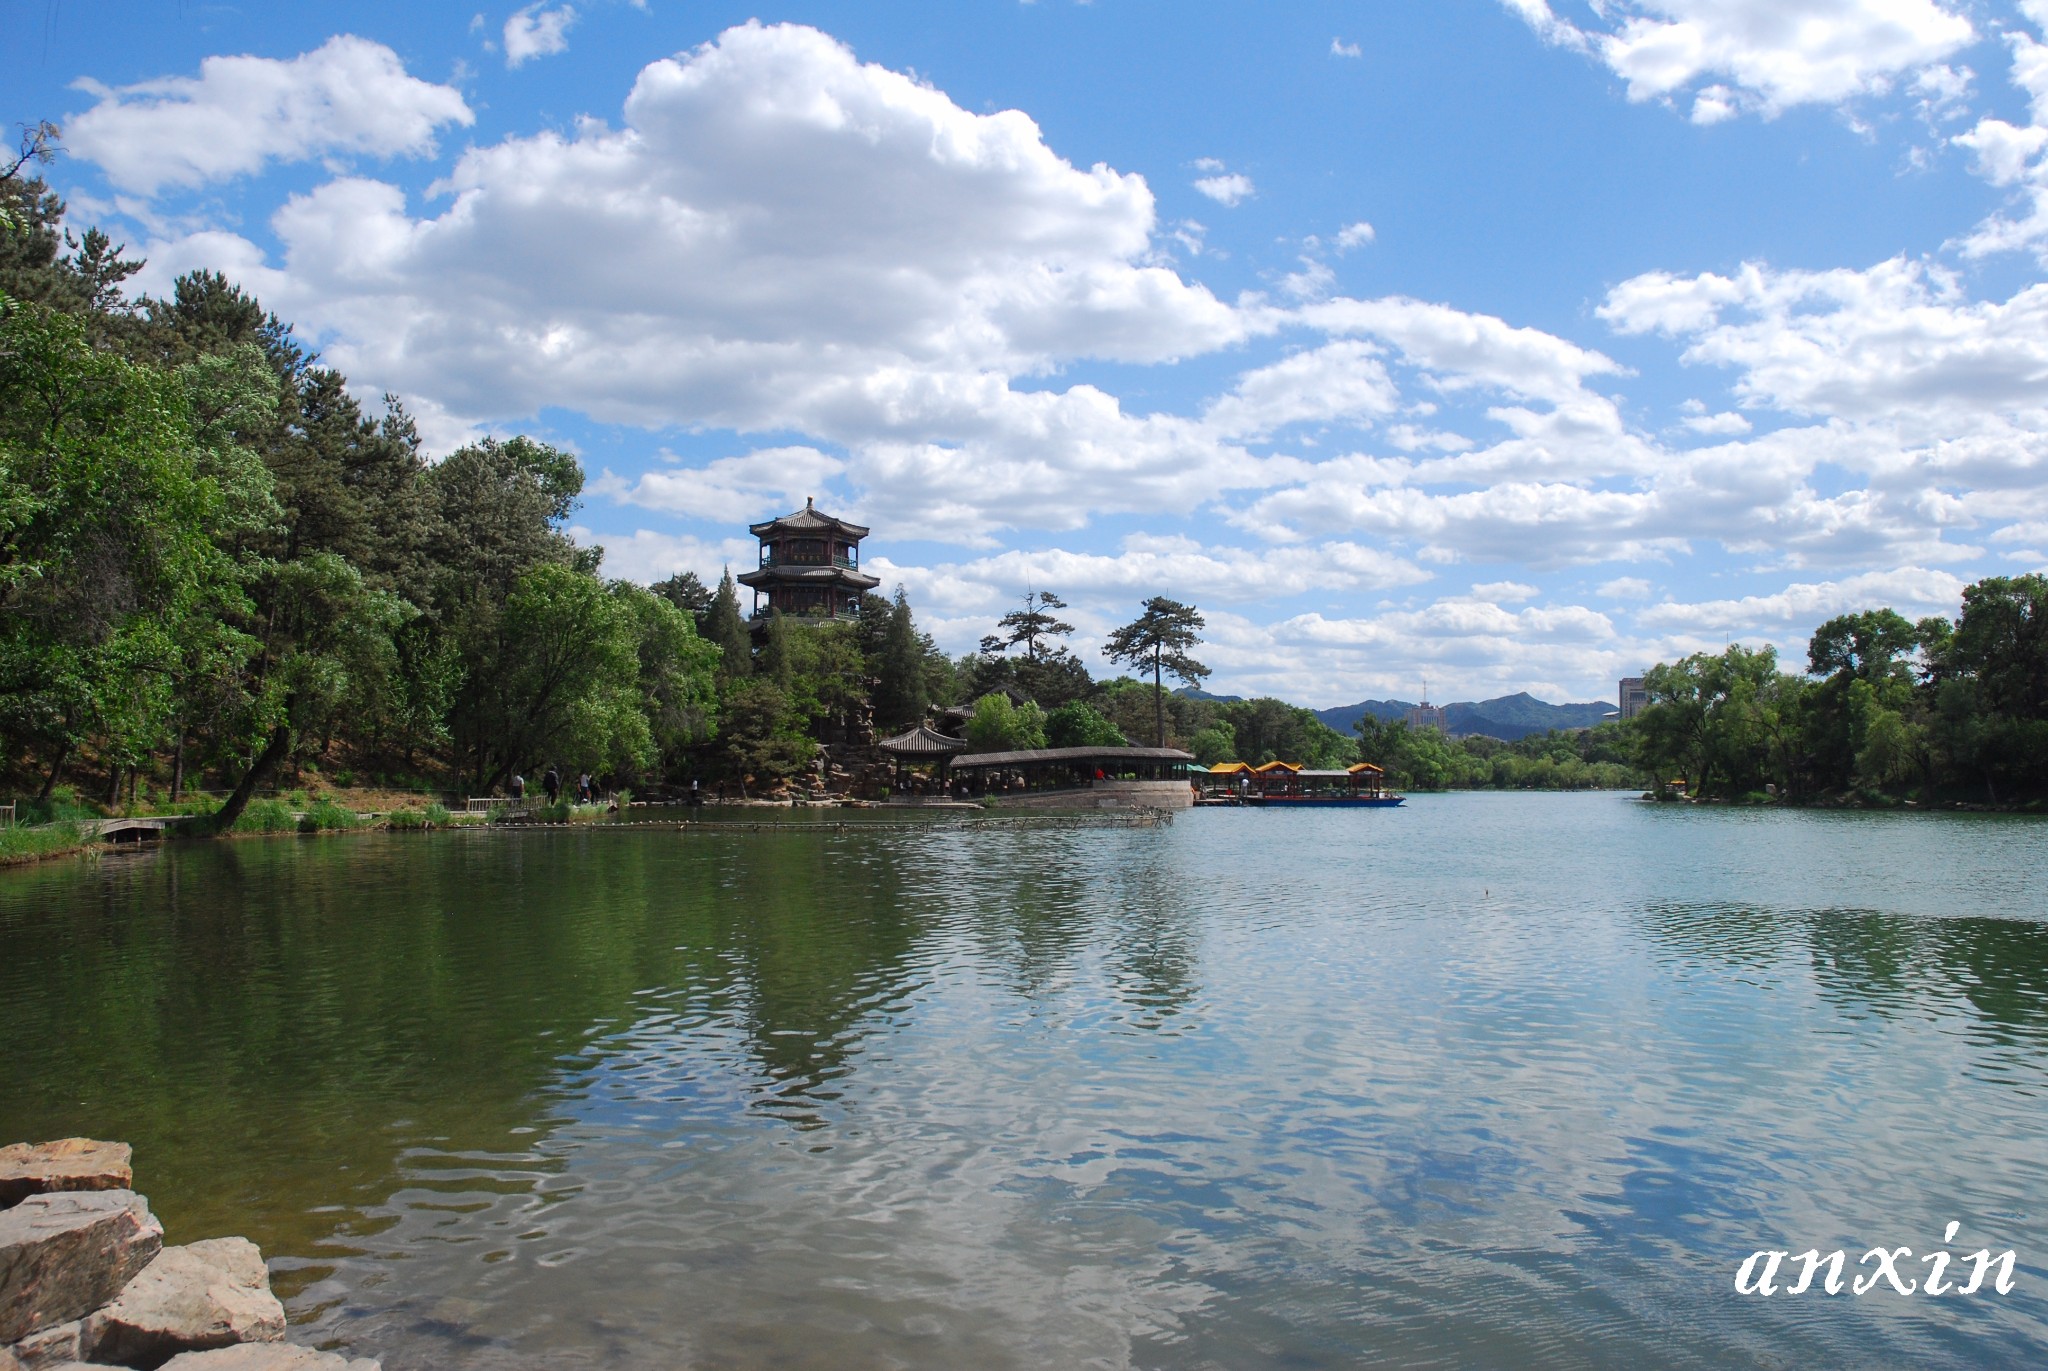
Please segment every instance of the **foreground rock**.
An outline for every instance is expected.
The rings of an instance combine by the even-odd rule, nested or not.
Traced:
[[[54,1366],[70,1364],[84,1360],[80,1342],[83,1322],[75,1320],[38,1331],[13,1345],[9,1352],[16,1358],[21,1371],[45,1371]]]
[[[347,1358],[285,1343],[285,1311],[270,1289],[267,1269],[257,1246],[243,1238],[220,1238],[167,1248],[144,1199],[125,1187],[132,1174],[128,1145],[69,1138],[61,1142],[0,1148],[0,1184],[29,1188],[13,1207],[0,1207],[0,1371],[105,1371],[117,1365],[141,1371],[381,1371],[376,1360]]]
[[[11,1207],[34,1194],[56,1192],[122,1190],[132,1187],[132,1149],[129,1144],[80,1138],[69,1138],[41,1144],[21,1143],[0,1147],[0,1210]]]
[[[166,1248],[106,1306],[86,1318],[81,1338],[82,1360],[151,1370],[181,1353],[280,1340],[285,1333],[285,1311],[270,1289],[267,1270],[259,1249],[245,1238],[223,1238]]]
[[[14,1344],[34,1333],[81,1318],[113,1299],[162,1249],[162,1229],[141,1196],[125,1189],[85,1193],[36,1194],[0,1214],[0,1347]]]

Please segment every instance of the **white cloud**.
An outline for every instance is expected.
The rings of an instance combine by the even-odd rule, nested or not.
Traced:
[[[1275,326],[1152,263],[1155,205],[1141,177],[1065,163],[1021,112],[970,115],[928,85],[869,64],[814,29],[750,24],[639,73],[619,130],[588,122],[573,135],[517,137],[466,152],[438,190],[450,199],[439,215],[414,218],[398,188],[366,179],[340,179],[292,199],[272,220],[286,259],[274,269],[251,244],[217,233],[150,245],[153,274],[230,260],[265,301],[331,339],[326,354],[367,389],[392,388],[452,414],[509,419],[560,404],[609,422],[800,433],[853,450],[857,484],[909,482],[883,501],[892,511],[969,536],[1038,513],[1070,528],[1090,513],[1076,491],[1126,477],[1110,498],[1183,509],[1248,476],[1256,466],[1186,420],[1133,418],[1098,390],[1015,391],[1010,379],[1086,356],[1147,363],[1213,349]]]
[[[1251,179],[1241,174],[1229,173],[1199,178],[1191,184],[1198,192],[1226,207],[1234,207],[1256,193]]]
[[[1857,421],[1888,420],[1928,441],[1986,433],[1999,425],[1999,416],[2024,419],[2030,431],[2048,402],[2048,285],[2029,285],[2004,302],[1967,302],[1953,277],[1923,263],[1897,257],[1864,270],[1780,271],[1750,263],[1728,278],[1708,273],[1686,279],[1655,272],[1619,284],[1596,312],[1623,333],[1657,332],[1690,338],[1682,360],[1738,368],[1737,394],[1747,401],[1798,415],[1834,416]]]
[[[573,6],[564,4],[552,9],[545,8],[543,3],[535,3],[516,11],[507,20],[503,29],[503,48],[508,68],[517,68],[533,58],[561,53],[568,48],[567,32],[579,16]]]
[[[1522,603],[1534,598],[1540,593],[1539,587],[1514,581],[1500,581],[1474,584],[1471,588],[1471,596],[1479,600],[1501,604]]]
[[[1994,185],[2005,186],[2020,182],[2029,170],[2029,166],[2048,143],[2048,129],[2037,126],[2018,127],[1996,118],[1983,118],[1969,133],[1956,136],[1950,141],[1975,153],[1973,171]]]
[[[1335,240],[1338,251],[1346,251],[1362,246],[1369,245],[1376,241],[1376,231],[1372,223],[1360,220],[1344,226],[1337,235]]]
[[[1671,98],[1706,76],[1722,78],[1696,93],[1691,118],[1709,124],[1748,108],[1769,116],[1803,103],[1834,103],[1890,90],[1900,76],[1925,74],[1976,39],[1975,29],[1964,15],[1933,0],[1616,0],[1592,6],[1596,23],[1583,29],[1558,16],[1544,0],[1502,0],[1548,41],[1591,53],[1625,81],[1632,101]]]
[[[1729,411],[1720,413],[1692,415],[1681,420],[1682,426],[1692,432],[1704,435],[1722,436],[1743,434],[1752,430],[1752,423],[1740,413]]]
[[[1367,418],[1394,413],[1399,403],[1398,391],[1385,369],[1378,346],[1356,340],[1338,340],[1242,375],[1231,393],[1212,402],[1204,415],[1211,430],[1232,436],[1263,436],[1292,423]]]
[[[1177,588],[1176,593],[1200,603],[1241,604],[1314,592],[1380,590],[1424,583],[1431,575],[1412,562],[1362,544],[1340,540],[1307,547],[1255,551],[1202,542],[1179,535],[1131,535],[1116,554],[1096,554],[1057,549],[1008,551],[981,559],[923,569],[887,564],[887,571],[944,608],[977,608],[1007,602],[1025,586],[1052,587],[1082,610],[1095,606],[1114,614],[1124,603]],[[879,560],[867,569],[884,575]]]
[[[589,484],[589,492],[646,508],[728,524],[754,522],[789,510],[808,498],[824,494],[845,469],[845,462],[808,446],[791,446],[755,450],[744,455],[716,459],[703,466],[649,471],[630,484],[607,472]]]
[[[1341,38],[1332,38],[1330,52],[1332,56],[1348,58],[1357,58],[1362,55],[1360,45],[1355,42],[1346,44]]]
[[[685,571],[692,572],[713,587],[725,568],[734,567],[744,570],[754,565],[758,545],[751,540],[738,538],[711,540],[647,529],[618,534],[600,534],[579,526],[571,532],[578,545],[604,547],[603,574],[648,585]]]
[[[326,155],[421,156],[435,151],[437,131],[449,124],[469,126],[474,117],[458,91],[408,76],[395,52],[380,44],[344,34],[299,57],[280,60],[249,56],[210,57],[202,61],[199,78],[171,77],[115,88],[80,82],[99,102],[65,121],[66,145],[75,154],[98,165],[116,188],[151,197],[167,187],[193,187],[259,171],[269,162],[303,160]]]
[[[1625,600],[1647,600],[1653,592],[1651,584],[1645,579],[1634,577],[1621,577],[1609,580],[1597,587],[1597,593],[1606,598]]]
[[[1778,631],[1786,628],[1809,629],[1836,615],[1887,606],[1913,617],[1923,614],[1955,611],[1967,582],[1949,572],[1909,566],[1898,570],[1871,572],[1836,581],[1794,583],[1772,594],[1694,603],[1665,602],[1636,612],[1638,626],[1706,632]]]

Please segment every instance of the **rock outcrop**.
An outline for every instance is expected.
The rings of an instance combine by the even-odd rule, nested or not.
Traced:
[[[127,1189],[92,1192],[62,1192],[33,1195],[0,1214],[0,1346],[11,1345],[36,1332],[83,1317],[109,1301],[162,1249],[162,1230],[142,1197]]]
[[[239,1237],[209,1240],[165,1249],[109,1303],[86,1318],[81,1338],[83,1360],[152,1370],[180,1353],[283,1339],[286,1313],[269,1288],[267,1269],[256,1245]]]
[[[126,1190],[132,1187],[132,1150],[129,1144],[70,1137],[45,1144],[14,1144],[0,1148],[0,1209],[9,1208],[34,1194],[70,1191]]]
[[[271,1290],[261,1251],[245,1238],[219,1238],[165,1248],[161,1227],[142,1196],[125,1187],[132,1178],[128,1145],[69,1138],[58,1143],[0,1148],[0,1182],[15,1199],[0,1201],[0,1371],[103,1371],[116,1365],[142,1371],[381,1371],[375,1359],[350,1359],[285,1342],[286,1312]]]

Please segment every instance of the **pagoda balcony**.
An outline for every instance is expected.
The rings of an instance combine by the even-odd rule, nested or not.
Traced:
[[[857,558],[840,555],[828,557],[807,557],[799,556],[777,557],[771,549],[763,549],[759,563],[760,568],[780,566],[807,567],[833,567],[857,571],[859,566]]]

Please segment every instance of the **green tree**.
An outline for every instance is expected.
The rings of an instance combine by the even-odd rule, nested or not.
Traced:
[[[1007,695],[997,692],[983,696],[975,702],[974,712],[967,726],[966,736],[970,749],[975,752],[992,752],[1039,749],[1046,746],[1045,716],[1035,703],[1014,704]]]
[[[706,631],[707,622],[713,606],[713,593],[694,572],[683,570],[649,586],[651,592],[665,599],[691,617],[693,626],[701,637]]]
[[[654,735],[643,705],[641,631],[634,591],[613,593],[594,577],[573,567],[542,563],[520,576],[497,622],[494,641],[463,716],[461,740],[474,760],[474,777],[480,789],[493,788],[516,767],[566,766],[642,767],[654,761]]]
[[[16,304],[0,312],[0,726],[49,762],[46,794],[75,748],[96,742],[117,775],[161,742],[174,708],[182,666],[223,641],[217,611],[238,598],[236,567],[216,542],[232,509],[219,478],[233,474],[220,462],[211,475],[182,380],[90,347],[80,322],[36,306]]]
[[[911,728],[924,719],[930,700],[927,662],[933,651],[929,640],[918,632],[906,593],[899,587],[888,606],[878,651],[871,667],[875,679],[874,710],[877,727],[893,732]]]
[[[1034,594],[1026,593],[1021,609],[1008,612],[999,619],[1000,641],[1005,647],[1024,646],[1026,658],[1035,662],[1045,653],[1058,649],[1055,640],[1071,634],[1074,626],[1060,620],[1054,611],[1066,609],[1066,603],[1053,592],[1043,591]]]
[[[750,636],[741,615],[734,581],[728,567],[722,576],[708,615],[705,637],[721,650],[720,672],[729,680],[744,680],[753,673],[753,656]]]
[[[1112,632],[1103,652],[1112,661],[1139,669],[1150,668],[1155,694],[1155,745],[1164,748],[1166,736],[1163,676],[1169,674],[1189,686],[1197,686],[1211,671],[1187,652],[1201,641],[1198,633],[1206,625],[1202,615],[1194,608],[1161,596],[1147,599],[1140,617]]]
[[[664,771],[677,761],[685,749],[708,738],[714,732],[717,716],[716,668],[721,656],[716,646],[699,638],[689,612],[666,596],[621,583],[613,584],[611,593],[626,604],[633,616],[639,663],[638,678],[641,711],[647,720],[655,755]]]
[[[1116,726],[1083,701],[1074,700],[1058,706],[1046,716],[1044,731],[1047,746],[1057,748],[1080,747],[1120,747],[1128,745],[1128,739]]]

